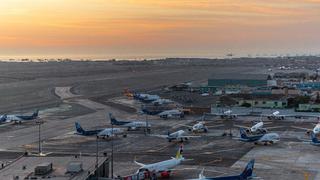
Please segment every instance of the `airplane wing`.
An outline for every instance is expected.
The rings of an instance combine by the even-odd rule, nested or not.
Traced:
[[[208,126],[205,127],[209,128],[214,128],[224,126],[224,124],[218,124],[220,125]]]
[[[272,127],[264,127],[269,130],[271,129],[275,129],[282,128],[285,126],[276,126]]]
[[[246,129],[250,129],[250,127],[238,125],[234,125],[234,127],[242,128]]]
[[[150,136],[164,138],[168,138],[168,135],[161,135],[155,134],[151,134]]]
[[[291,126],[293,128],[307,131],[312,131],[312,129],[304,128],[303,127]]]
[[[209,115],[214,116],[224,116],[226,114],[222,113],[209,113]]]
[[[176,137],[179,138],[198,138],[202,136],[178,136],[180,137]]]
[[[249,113],[234,113],[236,114],[232,114],[232,115],[243,116],[247,116],[251,114]]]
[[[272,124],[272,122],[268,121],[270,122],[267,122],[263,121],[264,125]]]
[[[188,128],[192,128],[193,126],[186,125],[182,124],[178,124],[181,126],[188,127]]]

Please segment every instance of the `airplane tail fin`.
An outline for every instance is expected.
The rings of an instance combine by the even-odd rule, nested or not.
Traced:
[[[240,129],[240,134],[242,139],[247,139],[248,137],[246,132],[245,129],[241,128]]]
[[[204,172],[204,168],[203,168],[200,173],[199,175],[199,179],[205,179]]]
[[[7,119],[7,115],[5,113],[3,116],[2,114],[2,118],[1,116],[0,122],[6,121]]]
[[[320,142],[316,136],[312,131],[311,134],[311,139],[313,143],[320,143]]]
[[[39,110],[36,110],[32,115],[32,117],[36,118],[37,116],[38,118]]]
[[[112,113],[109,113],[110,123],[114,125],[118,124],[118,122],[114,116],[113,117]]]
[[[81,134],[85,133],[85,131],[78,122],[75,122],[76,131]]]
[[[182,152],[183,154],[183,146],[181,145],[178,150],[176,154],[176,159],[183,159]]]
[[[253,158],[247,165],[243,172],[240,174],[240,177],[243,179],[249,179],[247,178],[252,177],[253,173],[254,165],[255,160]]]

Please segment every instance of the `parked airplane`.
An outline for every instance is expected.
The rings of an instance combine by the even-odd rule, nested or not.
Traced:
[[[319,139],[318,139],[316,134],[314,134],[311,130],[310,135],[310,140],[302,139],[298,137],[298,139],[299,139],[304,143],[309,143],[307,144],[311,143],[309,144],[316,146],[320,146],[320,142]]]
[[[315,114],[300,114],[302,115],[296,114],[292,114],[294,113],[288,114],[282,114],[278,111],[275,111],[270,114],[263,114],[260,116],[264,116],[271,120],[282,120],[286,118],[287,117],[303,118],[301,117],[309,118],[319,118],[319,115]]]
[[[104,130],[105,129],[90,130],[84,130],[78,122],[75,122],[76,134],[86,136],[96,135],[100,132]]]
[[[27,121],[36,119],[38,116],[39,111],[37,110],[31,115],[6,115],[6,121],[4,122],[12,122],[19,123],[19,124],[23,122],[21,121]]]
[[[220,116],[221,119],[235,119],[239,116],[244,116],[249,115],[248,113],[238,114],[233,113],[232,110],[228,109],[230,110],[224,111],[221,113],[216,113],[210,114],[216,116]]]
[[[258,144],[260,143],[265,145],[272,144],[276,143],[276,142],[280,141],[280,136],[276,133],[271,133],[255,135],[248,136],[245,130],[244,129],[240,129],[240,135],[241,135],[240,139],[241,141],[250,142],[255,142],[253,143]]]
[[[268,132],[268,130],[273,129],[280,128],[284,126],[267,127],[268,128],[264,127],[265,123],[262,121],[261,121],[255,124],[251,127],[249,127],[238,125],[234,125],[234,126],[246,129],[247,133],[256,134],[264,134]]]
[[[306,131],[306,133],[309,135],[312,133],[316,135],[320,133],[320,122],[318,122],[313,129],[303,128],[304,127],[290,126],[297,129],[307,130]]]
[[[211,127],[216,127],[223,126],[222,124],[214,126],[206,126],[205,122],[203,121],[199,121],[199,122],[191,126],[185,125],[181,125],[184,126],[185,126],[189,128],[188,130],[192,132],[202,132],[206,133],[208,132],[208,128]]]
[[[134,98],[146,103],[147,103],[158,100],[159,99],[161,98],[157,95],[143,94],[141,94],[137,93],[133,95]]]
[[[107,128],[103,130],[97,134],[97,138],[101,137],[104,138],[108,138],[116,136],[121,135],[124,137],[127,137],[127,134],[126,134],[124,129],[118,128]]]
[[[159,100],[152,101],[152,104],[156,106],[160,105],[169,104],[173,103],[173,101],[169,99],[157,99]]]
[[[112,114],[113,113],[109,113],[109,119],[110,117],[111,124],[119,126],[126,127],[129,129],[127,130],[132,130],[145,128],[150,129],[151,126],[152,125],[145,121],[121,121],[116,119]]]
[[[141,100],[148,96],[150,94],[137,93],[133,93],[133,97],[138,100]]]
[[[177,152],[176,155],[176,157],[172,157],[171,159],[155,163],[149,164],[143,164],[136,161],[134,161],[137,165],[142,166],[138,169],[137,173],[146,172],[146,171],[151,172],[160,173],[161,177],[166,177],[167,179],[170,175],[170,174],[174,167],[175,167],[181,164],[181,162],[185,160],[185,159],[182,155],[183,150],[181,146]]]
[[[206,133],[208,132],[208,128],[205,124],[204,122],[199,122],[197,123],[192,126],[186,126],[189,127],[189,131],[195,132],[199,132],[202,131]]]
[[[160,117],[165,119],[170,118],[183,118],[184,116],[184,112],[180,110],[176,109],[172,109],[174,110],[167,110],[162,112],[158,114]]]
[[[239,175],[235,176],[229,176],[219,177],[215,177],[209,178],[204,176],[203,174],[204,170],[203,169],[199,175],[199,178],[195,179],[190,179],[193,180],[247,180],[252,178],[253,176],[254,163],[255,161],[253,158],[247,165],[243,172]]]
[[[281,112],[277,111],[274,111],[276,112],[272,112],[271,114],[262,115],[262,116],[266,116],[268,119],[273,120],[281,120],[286,119],[284,118],[290,116],[290,115],[283,115],[279,113]],[[292,116],[294,115],[291,115],[291,117]]]
[[[78,122],[75,123],[76,130],[76,134],[77,134],[85,136],[89,136],[96,135],[98,139],[100,137],[104,138],[107,137],[107,138],[119,135],[123,135],[123,137],[126,137],[126,135],[123,129],[117,128],[109,128],[93,130],[84,130]]]
[[[165,138],[169,141],[167,142],[171,142],[173,140],[180,140],[180,142],[184,142],[182,141],[187,140],[190,138],[201,137],[199,136],[194,136],[186,135],[186,132],[184,130],[180,130],[172,133],[168,132],[168,135],[151,135],[154,136],[164,138]]]

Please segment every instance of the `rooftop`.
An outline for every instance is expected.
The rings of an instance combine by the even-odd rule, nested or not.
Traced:
[[[35,177],[40,178],[50,177],[50,179],[58,180],[78,180],[87,179],[88,176],[95,171],[96,157],[92,156],[83,156],[79,157],[71,156],[55,156],[49,157],[23,156],[4,168],[4,169],[0,170],[0,176],[2,180],[11,180],[15,177],[19,176],[19,179],[24,179],[30,177]],[[53,170],[44,176],[35,176],[34,173],[35,169],[38,165],[42,165],[47,163],[52,163],[53,167]],[[67,172],[67,168],[69,164],[75,162],[82,163],[82,168],[83,170],[77,173],[72,174]],[[107,159],[107,157],[99,157],[99,165],[103,164]]]

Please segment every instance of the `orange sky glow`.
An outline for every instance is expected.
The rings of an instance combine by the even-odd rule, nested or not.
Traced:
[[[47,58],[52,57],[87,58],[144,58],[167,57],[219,57],[231,52],[236,55],[243,56],[260,54],[277,55],[289,53],[293,55],[298,54],[320,54],[320,0],[200,0],[75,0],[0,0],[0,58],[29,57]]]

